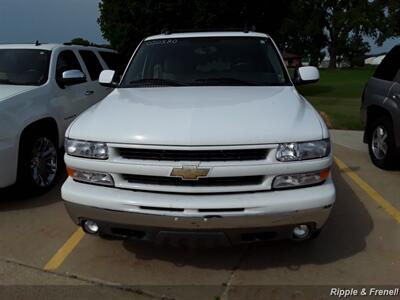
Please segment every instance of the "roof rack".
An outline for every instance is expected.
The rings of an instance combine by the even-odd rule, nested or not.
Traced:
[[[87,45],[79,44],[75,44],[71,42],[64,42],[63,45],[70,46],[74,45],[77,46],[81,46],[86,47],[90,46],[97,47],[94,45]]]
[[[92,47],[102,49],[106,49],[115,51],[115,49],[114,49],[109,45],[90,44],[90,45],[75,44],[71,42],[64,42],[63,45],[68,46],[75,46],[88,47]]]
[[[43,43],[38,41],[32,42],[33,41],[29,41],[27,42],[0,42],[0,45],[7,45],[11,44],[16,45],[26,45],[35,44],[33,45],[38,46],[43,45],[48,43]]]
[[[198,33],[205,32],[222,32],[220,31],[229,32],[242,32],[247,33],[256,31],[256,26],[247,26],[247,25],[243,28],[209,28],[191,29],[187,29],[171,30],[167,28],[163,28],[161,31],[161,34],[169,35],[175,33],[185,33],[200,32]]]

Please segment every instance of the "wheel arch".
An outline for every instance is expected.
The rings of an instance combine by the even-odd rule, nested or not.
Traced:
[[[369,141],[369,136],[368,134],[370,130],[371,125],[379,118],[382,117],[387,117],[392,123],[393,125],[393,120],[392,116],[389,111],[385,108],[381,106],[376,105],[372,105],[367,108],[366,117],[367,115],[366,124],[366,129],[364,133],[364,142],[368,143]]]
[[[46,117],[32,122],[24,128],[19,136],[18,143],[18,150],[17,173],[17,184],[27,186],[29,190],[33,187],[31,183],[27,184],[26,160],[25,159],[26,152],[29,148],[23,147],[25,145],[29,145],[30,141],[33,141],[33,139],[28,139],[37,137],[37,133],[43,134],[45,136],[51,139],[58,149],[59,137],[58,126],[56,120],[50,117]],[[40,190],[33,189],[29,192],[31,192],[35,195]],[[27,143],[25,144],[24,141]]]
[[[59,144],[59,131],[57,123],[55,119],[50,117],[47,117],[40,119],[33,122],[26,126],[25,127],[22,131],[20,135],[19,141],[19,145],[21,142],[27,135],[32,133],[33,132],[43,131],[50,135],[50,137],[52,137],[54,142],[55,142],[58,148]]]

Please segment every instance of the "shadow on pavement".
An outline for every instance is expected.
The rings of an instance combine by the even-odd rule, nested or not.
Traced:
[[[162,247],[137,241],[123,241],[124,247],[135,255],[137,259],[166,261],[181,267],[188,266],[213,269],[232,269],[232,260],[236,260],[239,264],[238,269],[249,270],[265,269],[277,267],[286,267],[294,271],[307,264],[327,264],[335,261],[353,256],[365,249],[366,245],[366,239],[373,228],[373,221],[368,212],[360,200],[353,192],[343,177],[344,176],[335,165],[333,175],[337,193],[336,203],[329,220],[321,234],[316,240],[302,243],[295,243],[288,241],[280,241],[267,243],[236,246],[231,248],[193,249]]]
[[[12,186],[4,189],[0,189],[0,211],[4,211],[21,210],[45,206],[61,201],[61,187],[66,179],[66,175],[64,173],[58,176],[56,185],[48,192],[42,195],[36,196],[31,196],[24,190],[16,186]]]

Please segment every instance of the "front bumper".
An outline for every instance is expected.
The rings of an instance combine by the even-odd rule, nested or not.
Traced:
[[[123,190],[84,184],[75,182],[70,177],[62,187],[62,195],[67,210],[74,222],[79,225],[85,220],[94,220],[99,224],[103,233],[128,237],[134,237],[147,240],[156,240],[161,235],[166,233],[179,232],[191,235],[207,233],[224,233],[232,243],[241,241],[250,234],[265,233],[272,238],[289,237],[294,225],[303,224],[310,224],[316,231],[325,224],[335,200],[335,190],[331,177],[322,185],[311,187],[291,190],[233,194],[197,195],[153,193]]]

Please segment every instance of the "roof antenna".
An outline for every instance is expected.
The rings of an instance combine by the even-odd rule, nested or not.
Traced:
[[[246,24],[244,28],[244,33],[255,32],[256,32],[256,26],[252,25],[253,26],[249,26]]]
[[[164,28],[161,30],[161,34],[169,35],[170,34],[170,30],[168,28]]]
[[[40,46],[42,44],[37,40],[36,39],[35,46]]]

